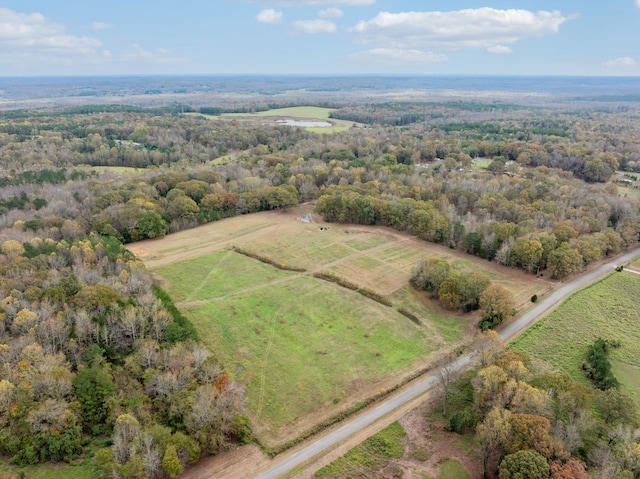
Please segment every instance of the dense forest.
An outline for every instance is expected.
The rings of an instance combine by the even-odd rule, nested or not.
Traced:
[[[96,451],[93,463],[107,477],[173,477],[200,457],[249,439],[248,421],[242,416],[243,389],[198,342],[197,333],[123,245],[236,215],[293,206],[300,202],[317,201],[316,210],[326,221],[386,226],[533,274],[563,278],[637,243],[640,230],[639,201],[621,196],[611,178],[615,171],[640,172],[640,117],[632,112],[586,110],[568,111],[511,104],[455,103],[410,103],[344,104],[331,115],[363,124],[342,134],[318,135],[299,128],[225,118],[204,118],[197,110],[104,106],[0,113],[0,163],[6,174],[0,181],[0,348],[3,365],[0,375],[0,451],[18,465],[74,459],[91,445]],[[544,460],[559,472],[554,477],[585,477],[560,473],[582,467],[575,458],[603,467],[588,451],[603,451],[619,438],[620,451],[638,447],[627,439],[631,422],[616,391],[593,396],[562,378],[530,375],[526,360],[506,353],[458,387],[474,396],[451,425],[458,429],[476,424],[488,465],[500,446],[511,462]],[[453,308],[480,308],[480,295],[455,297],[444,291]],[[587,414],[594,402],[601,417],[614,414],[606,427]],[[497,428],[491,421],[507,429],[519,442],[488,434]],[[513,457],[526,443],[534,449],[536,457]],[[424,289],[439,291],[424,273]],[[262,103],[242,106],[248,111],[265,109]]]
[[[628,127],[616,129],[599,128],[600,114],[584,115],[579,124],[556,118],[530,120],[551,130],[561,128],[570,132],[565,136],[538,133],[526,122],[490,133],[492,121],[470,123],[467,128],[446,130],[421,124],[400,128],[369,128],[328,136],[317,136],[296,128],[207,120],[199,116],[122,112],[65,115],[40,113],[34,118],[0,122],[0,150],[9,171],[2,193],[3,226],[13,225],[17,219],[24,221],[24,230],[61,229],[64,222],[78,234],[94,231],[115,236],[125,242],[153,237],[227,216],[289,206],[318,198],[318,211],[329,221],[385,225],[535,273],[548,268],[553,276],[561,278],[636,241],[640,222],[634,201],[618,197],[616,185],[605,183],[618,168],[634,171],[639,152]],[[111,177],[76,165],[146,167],[136,178]],[[474,157],[490,160],[487,170],[472,168]],[[381,107],[387,118],[396,110]],[[530,138],[516,139],[520,130]],[[478,114],[475,108],[465,114]]]
[[[209,351],[198,344],[196,331],[175,309],[164,292],[152,284],[143,266],[115,239],[100,235],[73,239],[66,235],[58,241],[45,234],[25,242],[6,240],[1,244],[0,269],[1,312],[0,349],[2,355],[0,451],[18,465],[75,459],[92,440],[107,446],[96,453],[96,464],[107,473],[131,477],[161,477],[164,473],[172,477],[186,465],[197,461],[201,454],[217,452],[246,433],[243,419],[239,417],[243,396],[243,389],[226,375]]]

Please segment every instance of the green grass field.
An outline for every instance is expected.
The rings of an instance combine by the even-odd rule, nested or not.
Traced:
[[[478,168],[486,169],[491,164],[492,160],[487,158],[483,158],[481,159],[474,159],[473,161],[473,165]]]
[[[231,371],[241,371],[238,378],[248,386],[248,405],[255,417],[263,419],[268,428],[278,428],[324,403],[343,400],[355,384],[373,381],[410,366],[417,360],[439,347],[423,330],[393,309],[374,302],[356,293],[318,279],[292,272],[285,272],[230,251],[223,251],[202,258],[161,268],[154,272],[167,279],[168,289],[183,312],[194,322],[203,340]],[[193,288],[184,287],[187,277],[203,279],[189,282]]]
[[[600,281],[576,293],[551,314],[528,330],[513,343],[511,349],[525,351],[533,357],[546,361],[558,370],[565,372],[584,384],[589,384],[582,373],[581,367],[588,347],[598,337],[608,340],[619,340],[622,344],[621,348],[613,349],[610,356],[612,361],[613,371],[622,384],[622,389],[640,402],[640,304],[637,300],[640,296],[640,275],[626,272],[612,274]]]
[[[336,414],[395,385],[405,377],[422,369],[435,359],[441,349],[460,347],[472,338],[478,316],[444,310],[426,294],[414,291],[408,283],[415,260],[425,257],[445,257],[463,269],[484,271],[496,281],[504,284],[529,305],[531,292],[550,287],[548,283],[516,270],[506,268],[383,228],[351,225],[329,225],[329,229],[321,229],[322,223],[302,223],[300,217],[311,212],[308,204],[286,212],[276,211],[227,219],[160,239],[129,245],[130,249],[142,257],[152,273],[160,279],[180,310],[194,323],[201,337],[228,371],[247,386],[249,414],[259,437],[274,447]],[[374,292],[392,303],[390,307],[333,283],[313,276],[317,272],[337,275],[346,282]],[[305,268],[304,272],[285,271],[233,251],[235,246],[287,266]]]
[[[412,288],[407,285],[394,293],[391,297],[395,304],[399,304],[404,309],[418,318],[426,328],[430,331],[432,336],[439,339],[442,344],[452,344],[462,342],[464,330],[469,327],[469,321],[468,316],[438,309],[434,303],[424,301],[422,296],[416,294]]]
[[[467,472],[462,465],[457,459],[451,458],[443,462],[440,466],[440,474],[439,479],[471,479],[471,476]],[[426,474],[422,473],[415,473],[423,479],[435,479],[430,476]]]
[[[407,310],[422,320],[425,326],[441,344],[457,342],[462,340],[464,329],[469,326],[468,316],[458,315],[449,311],[440,311],[433,302],[424,301],[408,286],[408,274],[418,259],[424,257],[424,251],[394,242],[387,236],[359,230],[339,230],[335,228],[312,237],[274,235],[250,246],[255,251],[268,257],[276,254],[280,261],[310,269],[326,266],[327,270],[340,276],[349,278],[360,285],[389,295],[394,303]],[[452,256],[457,267],[471,271],[477,266],[469,261]],[[493,280],[506,283],[511,282],[488,271]],[[528,284],[526,290],[529,298],[532,285]]]
[[[166,281],[173,300],[177,303],[202,300],[207,301],[214,300],[223,296],[257,286],[283,278],[287,278],[291,274],[229,250],[223,250],[198,258],[166,266],[157,271]]]
[[[248,114],[242,113],[232,113],[220,115],[224,117],[243,117],[247,116],[264,117],[283,116],[301,119],[313,119],[324,120],[329,118],[329,114],[334,109],[309,106],[300,106],[298,107],[294,107],[275,109]]]
[[[633,199],[636,200],[640,200],[640,189],[629,186],[616,185],[618,188],[618,194],[620,197]]]

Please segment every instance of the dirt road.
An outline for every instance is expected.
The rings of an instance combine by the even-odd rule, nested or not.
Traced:
[[[256,475],[254,479],[275,479],[311,459],[320,453],[330,448],[421,395],[433,387],[437,381],[437,376],[433,374],[418,381],[407,389],[393,395],[386,400],[355,418],[347,421],[338,429],[315,440],[305,447],[292,454],[283,454],[280,460],[277,456],[268,469]],[[622,256],[617,257],[578,277],[563,286],[541,301],[537,305],[504,328],[499,332],[506,342],[513,340],[518,334],[530,326],[558,305],[574,292],[586,286],[611,271],[618,265],[629,261],[640,254],[640,247]],[[471,352],[457,359],[453,364],[454,369],[459,370],[463,369],[472,363],[475,352]]]

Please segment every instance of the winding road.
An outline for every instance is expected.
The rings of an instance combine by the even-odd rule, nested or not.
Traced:
[[[266,470],[257,475],[253,479],[275,479],[307,461],[327,449],[333,446],[366,427],[431,389],[438,381],[437,374],[433,373],[427,377],[417,381],[414,385],[400,393],[391,396],[379,404],[354,419],[345,421],[343,426],[324,436],[320,437],[310,444],[297,452],[278,461]],[[626,263],[640,254],[640,247],[599,266],[564,285],[544,299],[531,309],[519,317],[499,332],[505,342],[510,342],[522,331],[530,326],[574,292],[590,284],[611,271],[618,265]],[[461,370],[470,365],[477,351],[473,351],[458,358],[452,365],[455,371]]]

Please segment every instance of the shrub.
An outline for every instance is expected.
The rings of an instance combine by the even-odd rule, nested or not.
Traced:
[[[586,376],[592,381],[597,388],[604,390],[618,387],[619,383],[611,371],[611,364],[608,357],[609,348],[619,344],[618,342],[613,345],[599,337],[589,348],[584,362],[582,368],[585,372]]]

